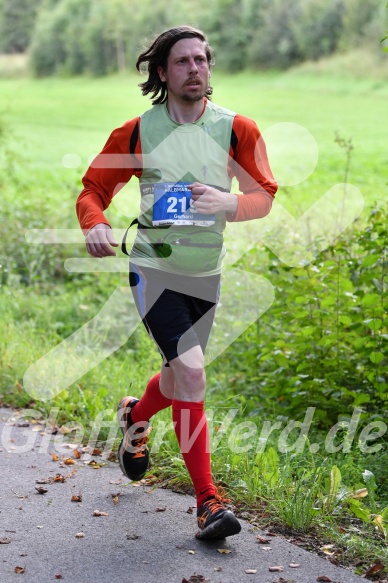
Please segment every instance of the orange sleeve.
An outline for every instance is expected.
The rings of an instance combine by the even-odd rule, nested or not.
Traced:
[[[98,223],[109,224],[105,217],[103,212],[109,205],[114,195],[130,180],[133,175],[141,175],[140,117],[136,117],[113,131],[100,154],[94,159],[84,176],[82,180],[84,187],[77,200],[76,211],[81,228],[85,233]]]
[[[277,190],[277,185],[269,165],[264,141],[256,124],[253,120],[240,115],[236,115],[233,123],[230,153],[229,172],[231,177],[235,176],[239,184],[239,188],[243,195],[238,195],[238,205],[235,214],[227,213],[227,220],[233,222],[249,220],[266,216],[271,209],[273,199]]]

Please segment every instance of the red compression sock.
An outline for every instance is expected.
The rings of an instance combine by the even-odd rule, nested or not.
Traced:
[[[176,434],[185,463],[193,483],[197,500],[198,509],[206,499],[216,493],[216,489],[213,483],[210,462],[210,448],[207,421],[204,410],[204,402],[189,402],[172,399],[172,415]]]
[[[160,373],[158,373],[150,379],[147,385],[145,392],[137,404],[133,408],[131,412],[131,417],[134,424],[142,421],[149,421],[151,417],[159,411],[168,407],[171,406],[172,401],[164,396],[161,392],[159,387]]]

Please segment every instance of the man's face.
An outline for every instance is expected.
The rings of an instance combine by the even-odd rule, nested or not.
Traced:
[[[169,95],[172,95],[179,100],[191,102],[202,100],[208,88],[210,72],[205,50],[205,43],[197,38],[190,38],[177,41],[171,49],[167,62],[167,67],[165,70],[159,65],[158,71],[161,81],[166,82]]]

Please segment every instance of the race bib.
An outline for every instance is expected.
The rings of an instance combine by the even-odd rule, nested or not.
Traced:
[[[187,187],[191,183],[187,182],[178,182],[174,183],[170,183],[156,183],[154,186],[154,199],[152,224],[155,226],[164,225],[185,225],[210,226],[215,223],[215,215],[208,215],[202,214],[194,209],[191,192]]]

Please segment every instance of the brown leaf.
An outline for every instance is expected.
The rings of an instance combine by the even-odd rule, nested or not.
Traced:
[[[52,460],[56,462],[57,461],[59,461],[59,456],[55,453],[50,454],[52,455]]]
[[[202,575],[193,574],[188,580],[185,578],[182,579],[182,583],[210,583],[210,580],[206,578]]]
[[[117,505],[119,502],[119,494],[115,495],[112,495],[112,500],[114,505]]]
[[[263,537],[259,535],[256,535],[256,539],[259,544],[268,544],[270,542],[269,539]]]
[[[230,554],[232,551],[228,549],[227,549],[220,548],[216,550],[221,554]]]
[[[380,571],[384,569],[384,566],[382,562],[378,559],[377,559],[374,564],[370,566],[364,574],[365,577],[368,577],[375,574]]]
[[[357,499],[366,497],[368,495],[368,491],[367,488],[362,488],[355,491],[352,496],[353,498]]]
[[[107,516],[110,515],[106,512],[101,511],[97,510],[96,509],[93,513],[93,516]]]
[[[63,576],[60,574],[55,574],[55,579],[63,579]]]
[[[77,494],[79,495],[72,495],[71,500],[73,502],[82,502],[82,494]]]
[[[162,512],[166,511],[167,508],[165,507],[157,507],[156,510],[156,512]]]
[[[96,448],[94,448],[91,454],[93,456],[101,456],[102,452],[102,449]]]
[[[322,575],[324,576],[321,576],[317,577],[317,581],[321,582],[325,582],[329,583],[333,581],[329,577]]]
[[[78,459],[82,458],[81,457],[81,452],[79,450],[75,449],[73,453],[75,458]]]
[[[214,567],[214,571],[217,572],[222,572],[223,568],[222,570],[222,567]]]
[[[283,566],[271,566],[273,567],[269,567],[269,571],[272,572],[281,572],[285,569],[284,568]]]
[[[83,538],[85,537],[85,533],[83,532],[79,532],[75,534],[75,537],[81,539],[79,538]]]
[[[140,538],[142,538],[138,535],[134,534],[129,534],[129,532],[126,536],[127,539],[130,540],[136,540]]]
[[[248,569],[244,571],[246,572],[244,573],[249,574],[255,574],[257,573],[257,569]]]
[[[117,480],[110,480],[109,483],[113,485],[119,485],[123,482],[122,481],[121,479]]]
[[[64,461],[64,464],[69,465],[74,465],[76,463],[74,459],[70,458],[66,458]]]
[[[193,507],[190,506],[186,512],[189,514],[193,514]]]
[[[15,568],[15,573],[20,574],[26,573],[25,572],[25,567],[17,566]]]
[[[338,526],[338,532],[339,532],[343,534],[347,533],[347,530],[344,528],[340,526],[339,528]]]
[[[51,484],[53,480],[54,479],[50,478],[42,479],[44,478],[35,480],[35,483],[38,484]]]
[[[53,482],[58,482],[63,483],[67,480],[66,479],[63,475],[59,474],[56,474],[56,476],[54,476],[53,480],[55,481]]]
[[[35,487],[35,488],[37,492],[37,493],[42,495],[48,492],[48,489],[41,486],[37,486],[39,487]]]
[[[290,562],[289,567],[293,568],[297,568],[301,566],[300,564],[296,563],[291,563]]]
[[[11,543],[11,539],[7,538],[0,538],[0,544],[7,544]]]
[[[277,534],[269,531],[265,533],[266,536],[275,537],[277,536]]]

